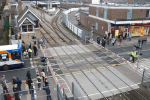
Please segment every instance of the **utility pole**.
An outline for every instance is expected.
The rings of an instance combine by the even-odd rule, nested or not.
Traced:
[[[49,10],[49,0],[47,0],[47,10]]]
[[[50,0],[50,9],[52,9],[52,0]]]

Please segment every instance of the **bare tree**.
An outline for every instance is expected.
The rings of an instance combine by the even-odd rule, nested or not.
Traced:
[[[4,15],[3,11],[6,4],[7,0],[0,0],[0,10],[1,14],[0,25],[0,39],[2,39],[3,35],[4,22],[3,17],[3,13]]]

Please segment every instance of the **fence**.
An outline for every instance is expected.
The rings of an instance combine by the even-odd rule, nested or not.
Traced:
[[[92,39],[92,36],[90,32],[86,31],[84,31],[74,25],[68,21],[68,14],[73,11],[83,10],[87,10],[90,8],[86,8],[80,7],[82,8],[72,8],[68,10],[63,12],[62,15],[62,23],[67,27],[78,36],[80,37],[81,42],[86,43],[84,44],[88,43],[88,41],[91,37]]]
[[[86,98],[87,97],[83,95],[74,83],[73,81],[72,84],[72,94],[74,95],[74,99],[79,100],[89,100]]]
[[[150,89],[150,72],[149,72],[145,69],[144,68],[143,73],[141,84],[148,89]]]

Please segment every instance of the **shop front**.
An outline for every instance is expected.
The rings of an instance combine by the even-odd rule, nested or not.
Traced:
[[[131,26],[131,32],[132,36],[145,36],[150,35],[149,32],[150,27],[150,23],[133,23]]]

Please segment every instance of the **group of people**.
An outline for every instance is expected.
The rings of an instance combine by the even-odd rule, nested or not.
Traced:
[[[15,96],[15,100],[21,100],[19,93],[19,91],[21,91],[21,86],[22,82],[17,76],[17,80],[16,77],[13,77],[12,82],[13,86],[13,90],[14,94],[13,96],[10,94],[9,94],[7,82],[9,82],[5,79],[5,75],[2,75],[1,80],[3,91],[4,96],[4,100],[12,100]],[[20,92],[20,93],[21,93],[22,92]],[[6,94],[6,95],[5,96],[5,94]]]
[[[45,79],[45,69],[42,69],[41,73],[40,71],[40,75],[38,71],[36,77],[37,81],[38,82],[36,82],[38,86],[38,90],[41,90],[41,81],[42,83],[41,78],[42,77],[43,81],[43,90],[45,90],[47,95],[47,100],[52,100],[50,93],[51,93],[49,87],[49,83],[47,79],[46,77]],[[27,78],[26,83],[27,85],[28,83],[29,90],[32,90],[30,91],[31,97],[32,98],[33,98],[32,100],[34,100],[34,92],[33,83],[33,82],[31,78],[31,74],[29,70],[26,75]],[[40,76],[41,74],[41,77]]]
[[[22,90],[21,87],[22,81],[17,77],[18,78],[14,77],[12,78],[12,82],[11,82],[13,85],[13,89],[14,95],[11,95],[8,90],[8,87],[7,82],[9,82],[5,79],[5,75],[2,75],[1,79],[2,89],[3,87],[4,100],[12,100],[15,96],[15,100],[21,100],[21,94],[22,96],[21,91]],[[37,82],[38,90],[41,90],[41,82],[42,84],[41,78],[42,76],[43,84],[43,90],[45,90],[47,95],[47,100],[52,100],[50,93],[51,93],[50,89],[49,88],[49,83],[47,79],[46,77],[45,79],[45,69],[41,69],[43,70],[39,73],[38,71],[36,76]],[[34,97],[34,89],[35,91],[34,86],[34,84],[32,80],[30,71],[28,71],[26,75],[27,78],[26,83],[27,84],[29,89],[29,93],[31,94],[31,98],[33,98],[30,100],[35,100]]]
[[[28,43],[29,49],[26,49],[25,43],[22,39],[22,52],[24,55],[26,59],[28,55],[29,58],[31,58],[32,54],[32,48],[30,40]],[[38,50],[36,45],[33,46],[34,56],[37,56],[37,52]]]
[[[125,32],[121,32],[117,35],[119,36],[117,37],[113,37],[112,39],[112,35],[109,31],[108,35],[104,34],[104,35],[102,39],[102,41],[98,35],[97,39],[97,43],[102,45],[104,49],[107,42],[107,45],[109,45],[110,41],[113,47],[116,42],[117,38],[118,38],[119,42],[119,45],[121,45],[123,39],[125,39],[125,41],[127,37],[127,33]],[[132,34],[129,34],[129,41],[131,41]]]

